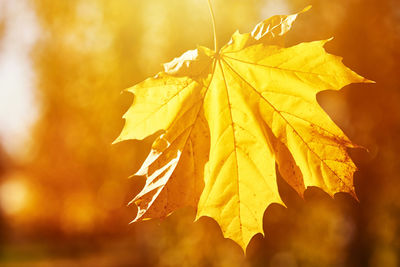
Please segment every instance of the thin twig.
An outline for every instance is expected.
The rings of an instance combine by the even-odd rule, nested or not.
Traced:
[[[218,50],[217,52],[218,49],[218,45],[217,40],[216,29],[214,13],[211,3],[211,2],[212,1],[208,0],[208,4],[211,16],[213,29],[214,39],[214,49],[217,54]]]

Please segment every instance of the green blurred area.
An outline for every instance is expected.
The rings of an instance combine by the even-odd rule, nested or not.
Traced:
[[[72,0],[66,1],[30,0],[29,4],[36,14],[40,29],[39,38],[31,53],[36,78],[35,93],[39,116],[30,133],[30,142],[24,149],[24,158],[18,159],[0,150],[0,199],[2,203],[0,217],[0,266],[290,266],[400,266],[400,159],[400,107],[400,2],[393,0],[346,0],[332,1],[214,0],[219,44],[226,43],[237,28],[242,32],[250,31],[256,23],[275,13],[295,13],[311,3],[314,7],[299,18],[287,39],[287,45],[308,41],[336,37],[326,47],[329,52],[343,57],[345,64],[363,76],[373,80],[376,84],[351,85],[338,92],[329,91],[318,95],[319,102],[334,120],[354,142],[369,150],[352,150],[351,154],[359,169],[355,176],[355,185],[359,202],[344,194],[337,194],[333,200],[319,189],[307,189],[304,201],[281,179],[277,180],[287,208],[273,204],[265,211],[264,222],[265,237],[258,235],[252,239],[245,258],[238,245],[223,237],[215,221],[204,218],[193,224],[194,210],[184,209],[161,221],[150,221],[128,224],[136,215],[136,207],[126,205],[143,186],[143,179],[126,179],[137,170],[149,151],[150,139],[111,144],[123,127],[122,115],[132,102],[133,97],[120,91],[160,71],[161,64],[200,44],[213,48],[211,21],[206,0],[154,0],[150,1],[128,0]],[[0,20],[0,48],[4,30],[8,20]]]

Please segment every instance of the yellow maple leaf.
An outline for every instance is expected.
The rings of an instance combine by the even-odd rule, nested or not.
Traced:
[[[262,224],[264,211],[272,203],[283,203],[278,192],[275,166],[276,162],[283,178],[301,195],[307,187],[318,186],[331,195],[337,192],[348,192],[354,196],[353,177],[356,168],[346,151],[346,147],[355,147],[317,103],[316,94],[321,91],[331,89],[338,90],[347,84],[359,82],[370,82],[343,65],[340,58],[327,53],[323,47],[328,40],[301,43],[287,48],[279,46],[279,40],[291,27],[298,14],[283,16],[274,16],[258,24],[251,33],[234,33],[230,42],[216,52],[200,46],[163,65],[165,70],[127,90],[135,95],[134,102],[125,115],[125,126],[116,142],[131,139],[143,139],[157,132],[161,131],[152,146],[152,150],[136,175],[147,176],[145,187],[132,201],[138,205],[139,211],[134,221],[150,218],[161,218],[184,206],[193,206],[197,211],[196,219],[206,215],[216,220],[220,226],[224,236],[237,242],[244,250],[253,236],[263,232]]]

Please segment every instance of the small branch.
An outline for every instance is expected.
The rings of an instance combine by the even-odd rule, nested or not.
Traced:
[[[218,45],[217,40],[216,29],[214,13],[211,3],[211,2],[212,1],[208,0],[208,4],[211,16],[213,29],[214,39],[214,49],[217,54],[218,50],[217,52],[218,49]]]

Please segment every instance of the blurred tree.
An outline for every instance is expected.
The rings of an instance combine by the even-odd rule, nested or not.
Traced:
[[[34,2],[43,32],[33,54],[38,81],[38,89],[37,96],[41,112],[41,116],[35,128],[29,170],[38,191],[38,205],[46,207],[36,212],[36,219],[48,218],[46,224],[68,234],[79,234],[100,231],[117,231],[121,228],[105,226],[115,211],[126,204],[126,194],[130,189],[125,179],[138,163],[135,150],[130,146],[111,147],[111,144],[123,122],[119,119],[130,100],[128,97],[120,98],[120,90],[127,86],[127,73],[137,73],[138,67],[134,61],[121,61],[136,49],[134,31],[139,24],[136,16],[131,16],[136,7],[126,1],[53,1],[39,0]],[[127,219],[115,219],[114,224],[127,224]]]

